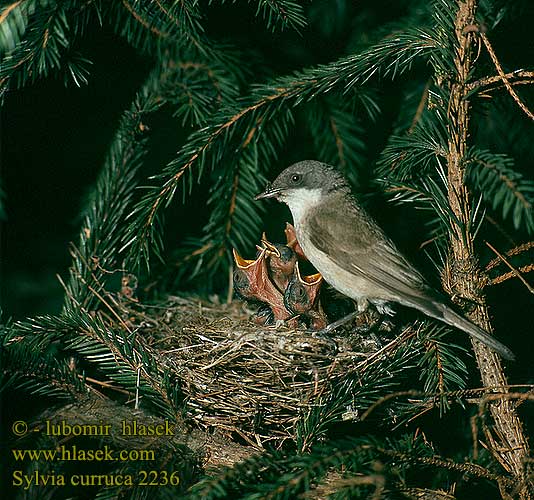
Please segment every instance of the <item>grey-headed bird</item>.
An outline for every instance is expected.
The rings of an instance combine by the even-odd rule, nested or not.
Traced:
[[[423,277],[402,255],[395,245],[353,196],[348,183],[340,172],[333,167],[317,161],[302,161],[287,168],[255,199],[274,198],[287,204],[292,214],[297,239],[305,255],[331,286],[357,302],[359,312],[364,311],[370,302],[382,313],[392,313],[387,304],[391,302],[414,308],[449,325],[464,331],[508,359],[515,359],[511,350],[447,305],[444,298],[428,285]]]

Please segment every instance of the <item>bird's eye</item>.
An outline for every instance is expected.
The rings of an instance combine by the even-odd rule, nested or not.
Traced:
[[[292,183],[297,184],[301,181],[302,177],[300,174],[293,174],[291,178]]]

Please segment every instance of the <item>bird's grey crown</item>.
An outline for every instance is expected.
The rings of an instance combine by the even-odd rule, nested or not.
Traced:
[[[294,164],[286,168],[275,180],[272,185],[272,189],[282,191],[290,189],[319,189],[324,192],[343,189],[344,190],[349,189],[347,182],[343,176],[336,168],[321,162],[313,160],[306,160]]]

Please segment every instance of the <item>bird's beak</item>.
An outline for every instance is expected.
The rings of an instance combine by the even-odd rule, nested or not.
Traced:
[[[265,199],[270,198],[276,197],[280,192],[282,190],[275,188],[273,188],[270,184],[266,187],[265,191],[257,195],[254,199],[257,200]]]
[[[245,259],[240,256],[235,249],[232,249],[235,263],[239,269],[245,270],[254,268],[259,266],[264,257],[266,250],[265,248],[259,248],[261,251],[260,255],[255,259]]]
[[[312,274],[314,275],[302,276],[300,273],[298,262],[297,261],[295,268],[296,275],[299,282],[304,285],[311,286],[320,286],[323,279],[322,275],[320,273]]]
[[[268,254],[274,254],[277,258],[281,258],[281,256],[280,252],[276,247],[276,246],[269,242],[267,239],[265,232],[263,232],[262,236],[261,241],[264,246],[263,248],[266,248]]]
[[[301,275],[298,262],[295,265],[295,274],[297,279],[300,284],[304,286],[304,289],[309,299],[310,304],[314,305],[318,296],[322,283],[323,279],[321,274],[319,273],[307,276],[303,276]]]

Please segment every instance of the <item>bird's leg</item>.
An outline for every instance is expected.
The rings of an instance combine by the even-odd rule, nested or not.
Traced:
[[[365,297],[361,297],[356,300],[357,305],[357,309],[358,313],[363,313],[368,310],[369,302]]]
[[[386,304],[388,303],[384,301],[376,301],[375,300],[374,305],[379,314],[384,317],[387,316],[394,316],[397,312]]]
[[[347,323],[359,315],[361,313],[358,308],[357,310],[343,317],[328,325],[321,330],[316,333],[320,334],[327,334],[341,326]]]
[[[339,327],[349,322],[355,318],[359,315],[367,310],[369,303],[366,298],[361,298],[356,301],[357,302],[357,306],[356,310],[341,318],[331,323],[321,330],[316,333],[323,335],[327,334],[333,331]]]
[[[371,331],[374,330],[378,331],[381,325],[388,325],[390,326],[385,328],[390,331],[392,323],[390,322],[389,318],[395,315],[396,311],[390,307],[389,307],[387,302],[384,301],[374,302],[375,307],[378,312],[380,316],[378,319],[369,329],[370,330],[374,340],[380,345],[378,337]]]
[[[347,323],[366,311],[369,305],[369,301],[365,298],[359,298],[356,302],[357,306],[356,310],[328,325],[319,332],[321,334],[326,334]],[[379,320],[364,330],[369,331],[383,322],[385,317],[393,315],[394,311],[385,304],[385,302],[381,302],[374,305],[381,316]]]

